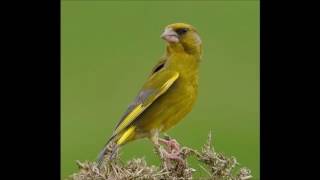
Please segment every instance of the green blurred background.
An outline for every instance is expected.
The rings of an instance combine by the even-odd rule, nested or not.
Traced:
[[[61,64],[61,94],[61,179],[77,171],[76,160],[94,160],[110,135],[115,125],[128,105],[134,98],[150,71],[164,51],[165,42],[158,37],[166,25],[176,22],[184,22],[192,24],[198,29],[203,41],[204,53],[200,68],[200,81],[199,98],[192,112],[179,125],[167,132],[182,144],[195,148],[199,148],[205,143],[208,133],[212,130],[214,143],[216,150],[230,156],[235,156],[242,166],[250,168],[255,179],[259,179],[260,172],[259,167],[259,1],[158,1],[154,2],[140,1],[62,1],[61,24],[62,55]],[[159,163],[156,156],[153,152],[151,143],[144,139],[130,143],[123,147],[121,151],[121,157],[126,160],[136,157],[145,157],[148,163],[155,164]],[[196,175],[201,175],[201,169],[195,159],[191,159],[191,166],[199,170]]]

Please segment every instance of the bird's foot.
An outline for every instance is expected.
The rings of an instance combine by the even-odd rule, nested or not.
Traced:
[[[175,169],[175,167],[186,167],[186,161],[182,155],[179,143],[174,139],[170,138],[169,136],[165,136],[165,139],[159,138],[159,134],[156,130],[151,137],[151,141],[153,142],[155,148],[155,152],[159,155],[161,160],[162,160],[164,168],[169,170],[170,169]]]
[[[165,145],[167,151],[168,151],[172,154],[179,154],[180,152],[180,146],[178,142],[174,139],[163,139],[159,138],[159,143],[160,143],[164,145]]]
[[[169,167],[174,167],[173,162],[176,162],[177,165],[182,166],[186,166],[186,162],[181,156],[181,152],[179,143],[174,139],[168,139],[170,138],[164,139],[160,139],[159,137],[159,143],[165,145],[165,149],[160,149],[162,157],[167,160],[166,162],[166,166]]]
[[[162,154],[165,159],[173,160],[179,162],[184,162],[184,161],[180,155],[180,152],[172,152],[168,153],[167,151],[163,151]]]

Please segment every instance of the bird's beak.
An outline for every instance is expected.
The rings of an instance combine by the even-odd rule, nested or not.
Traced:
[[[170,43],[175,43],[179,42],[179,35],[171,28],[166,28],[165,30],[160,37]]]

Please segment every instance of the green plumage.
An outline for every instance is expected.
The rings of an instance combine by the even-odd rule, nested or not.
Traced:
[[[120,120],[115,129],[113,135],[108,142],[114,142],[119,146],[136,139],[147,137],[152,139],[159,132],[163,132],[169,129],[175,125],[187,115],[191,111],[197,97],[198,79],[198,69],[202,51],[201,44],[201,40],[195,29],[190,25],[182,23],[176,23],[166,27],[164,38],[168,42],[165,55],[152,70],[151,74],[141,89],[133,103],[129,107]],[[100,155],[99,159],[102,160],[105,150],[105,148]]]

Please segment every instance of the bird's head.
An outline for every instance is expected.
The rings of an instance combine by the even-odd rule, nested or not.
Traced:
[[[167,26],[166,26],[164,31],[161,36],[161,38],[167,41],[170,48],[175,51],[179,51],[183,50],[187,53],[192,54],[196,53],[201,54],[201,46],[202,42],[200,37],[195,28],[192,26],[188,24],[182,23],[175,23]]]

